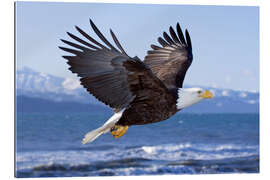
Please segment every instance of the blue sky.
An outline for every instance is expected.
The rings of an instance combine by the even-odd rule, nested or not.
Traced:
[[[60,40],[61,38],[71,40],[66,33],[68,31],[79,36],[73,25],[77,25],[95,37],[97,37],[90,28],[89,23],[89,18],[91,18],[108,39],[112,40],[109,33],[111,27],[125,49],[130,56],[139,56],[142,60],[149,49],[151,44],[157,44],[157,38],[161,35],[163,31],[168,31],[169,26],[175,27],[176,23],[180,22],[182,29],[187,28],[190,33],[193,46],[193,52],[194,60],[186,76],[185,84],[217,87],[233,89],[259,91],[259,7],[213,6],[159,5],[119,4],[75,3],[17,2],[16,10],[17,42],[16,48],[17,52],[17,69],[26,66],[38,71],[47,73],[58,76],[76,78],[76,75],[71,73],[68,69],[68,66],[62,57],[65,53],[56,47],[60,45],[64,45]]]

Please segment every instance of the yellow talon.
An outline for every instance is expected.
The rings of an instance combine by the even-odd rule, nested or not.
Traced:
[[[124,135],[128,129],[128,126],[115,125],[112,129],[111,132],[114,137],[114,138],[118,138]]]

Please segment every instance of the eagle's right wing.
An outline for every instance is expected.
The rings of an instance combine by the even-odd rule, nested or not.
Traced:
[[[163,46],[161,47],[155,45],[151,45],[153,50],[148,51],[144,61],[145,64],[149,66],[155,75],[165,84],[168,89],[173,89],[182,88],[184,79],[186,73],[192,62],[193,57],[192,54],[192,47],[190,38],[189,34],[187,30],[185,31],[186,39],[185,38],[178,22],[176,28],[177,30],[177,35],[172,27],[169,28],[170,36],[165,32],[163,34],[164,39],[161,37],[158,38],[158,42]]]
[[[86,38],[88,42],[70,33],[67,34],[73,39],[80,43],[81,45],[69,41],[61,40],[66,44],[72,47],[76,48],[76,50],[63,47],[58,47],[67,52],[74,54],[76,56],[62,56],[67,59],[70,66],[69,69],[80,77],[81,84],[86,88],[88,92],[104,103],[117,111],[118,111],[128,106],[136,96],[140,96],[142,99],[146,97],[150,98],[154,95],[153,91],[158,91],[162,94],[167,93],[167,89],[164,85],[141,60],[136,57],[132,58],[127,55],[112,31],[110,31],[113,39],[119,49],[117,49],[105,38],[92,21],[90,20],[91,27],[98,36],[106,45],[106,46],[98,42],[78,27],[76,27],[80,34]]]

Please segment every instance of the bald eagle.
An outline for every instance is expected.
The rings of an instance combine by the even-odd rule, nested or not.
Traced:
[[[61,39],[61,41],[74,48],[59,47],[60,49],[74,55],[63,56],[67,61],[70,66],[69,70],[79,76],[81,84],[86,90],[100,101],[109,106],[114,110],[114,115],[101,127],[87,133],[82,141],[83,144],[91,142],[101,135],[110,131],[115,138],[118,138],[125,134],[129,127],[133,125],[141,125],[163,121],[169,118],[182,109],[199,102],[204,99],[214,97],[210,91],[199,88],[182,88],[185,75],[193,60],[191,40],[187,29],[184,35],[178,22],[176,26],[176,31],[170,26],[169,33],[163,32],[163,38],[159,36],[158,41],[161,46],[151,45],[152,50],[148,51],[143,62],[137,56],[131,57],[127,54],[118,40],[112,30],[110,30],[111,36],[117,47],[113,46],[104,36],[90,19],[90,24],[93,30],[104,44],[97,41],[80,28],[76,26],[77,31],[86,39],[84,40],[68,32],[67,33],[76,43]]]

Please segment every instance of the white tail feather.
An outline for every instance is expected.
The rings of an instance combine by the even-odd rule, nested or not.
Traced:
[[[119,119],[121,118],[122,114],[123,113],[125,109],[122,109],[122,110],[116,113],[102,126],[101,127],[87,133],[84,137],[82,141],[82,144],[85,144],[93,141],[101,135],[110,131],[111,128],[114,127],[114,126]]]

